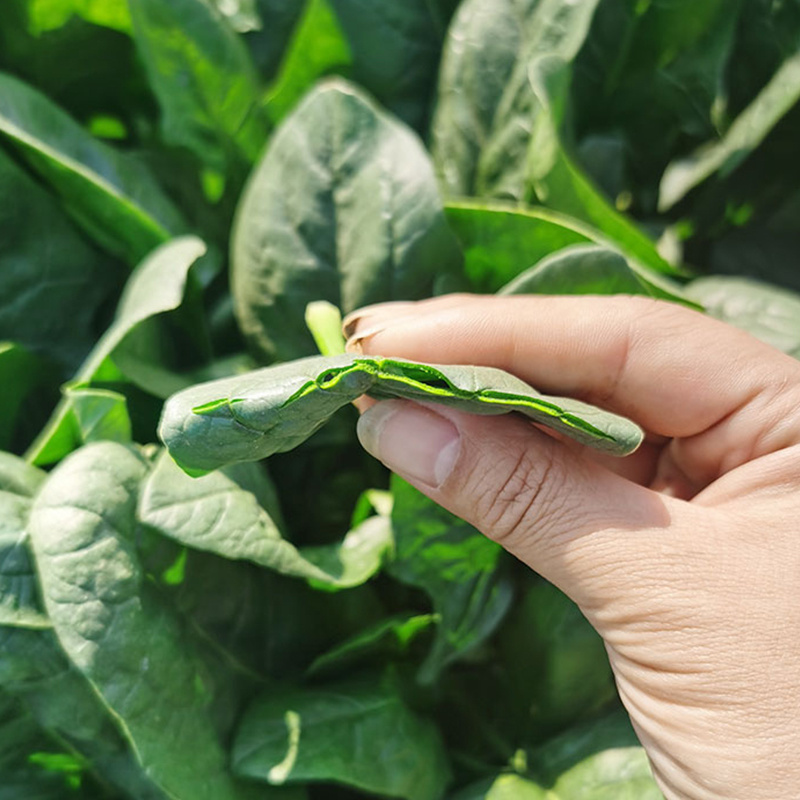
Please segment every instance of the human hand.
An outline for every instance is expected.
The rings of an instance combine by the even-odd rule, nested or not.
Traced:
[[[390,303],[365,309],[346,320],[351,349],[436,363],[471,363],[504,368],[545,392],[575,397],[633,418],[649,433],[638,453],[618,461],[557,440],[518,417],[481,417],[400,400],[383,401],[367,409],[359,421],[359,436],[366,449],[431,498],[477,527],[570,596],[604,639],[620,694],[667,798],[781,800],[800,797],[800,457],[800,363],[740,331],[686,309],[641,297],[447,297],[416,303]]]

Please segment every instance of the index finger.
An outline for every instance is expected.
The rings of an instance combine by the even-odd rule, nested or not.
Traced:
[[[684,307],[640,297],[570,297],[530,296],[508,297],[453,295],[414,303],[382,304],[351,314],[345,322],[351,349],[436,363],[468,363],[494,366],[507,370],[545,392],[573,396],[633,418],[649,432],[671,438],[694,437],[735,416],[746,425],[750,441],[768,439],[768,451],[800,441],[797,409],[800,398],[800,363],[743,332]]]

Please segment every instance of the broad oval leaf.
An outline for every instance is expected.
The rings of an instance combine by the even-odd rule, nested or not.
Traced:
[[[495,415],[516,411],[586,445],[619,456],[635,451],[644,435],[634,422],[578,401],[542,395],[511,374],[492,368],[461,365],[432,365],[395,359],[348,356],[329,357],[319,356],[261,369],[242,376],[200,384],[176,394],[166,402],[158,432],[173,458],[187,471],[198,473],[239,461],[252,461],[295,448],[324,424],[338,410],[365,393],[378,399],[395,397],[436,402],[473,413]]]
[[[218,170],[236,166],[237,162],[254,163],[266,138],[266,126],[259,113],[260,92],[254,66],[244,43],[213,3],[208,0],[129,0],[135,40],[162,111],[162,126],[165,140],[172,144],[187,147],[204,163]]]
[[[329,300],[346,313],[364,304],[393,299],[412,299],[430,294],[436,276],[456,270],[461,263],[457,244],[445,221],[432,169],[422,144],[413,132],[381,111],[356,88],[342,81],[334,81],[317,88],[282,124],[250,180],[238,210],[232,245],[232,288],[237,316],[244,334],[263,357],[285,360],[314,353],[313,341],[302,321],[307,304],[315,300]]]
[[[207,674],[174,615],[164,607],[147,582],[136,552],[137,523],[135,513],[138,488],[148,469],[144,460],[133,451],[113,443],[99,443],[79,450],[53,470],[34,502],[29,525],[47,609],[62,647],[116,718],[146,771],[171,797],[186,800],[238,800],[252,796],[228,775],[225,756],[210,719]]]
[[[255,778],[278,785],[298,781],[329,781],[344,784],[383,796],[404,798],[408,800],[439,800],[451,775],[438,731],[432,723],[419,717],[409,709],[396,689],[385,681],[363,677],[312,688],[292,689],[267,694],[256,700],[246,712],[234,743],[233,760],[235,772],[244,777]]]

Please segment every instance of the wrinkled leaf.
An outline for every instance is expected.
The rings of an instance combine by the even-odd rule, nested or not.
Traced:
[[[240,159],[250,164],[255,161],[265,140],[266,129],[259,113],[259,90],[255,69],[245,45],[215,5],[207,0],[129,0],[136,43],[162,110],[162,129],[165,140],[171,144],[187,147],[203,163],[220,170]]]
[[[227,774],[225,756],[211,724],[208,709],[213,688],[172,612],[165,608],[145,580],[135,549],[137,530],[135,511],[138,485],[148,470],[144,461],[132,451],[113,443],[99,443],[82,448],[55,469],[34,502],[29,525],[47,609],[62,647],[118,720],[148,774],[173,798],[220,800],[249,796]]]
[[[450,774],[439,734],[432,724],[414,714],[391,685],[371,678],[359,678],[312,688],[290,689],[268,694],[257,700],[245,713],[233,747],[233,763],[236,774],[277,784],[309,780],[336,782],[385,796],[419,800],[436,800],[442,796]]]
[[[601,295],[622,294],[647,296],[693,306],[677,284],[672,284],[666,277],[648,270],[627,258],[617,251],[601,245],[586,244],[567,247],[542,260],[501,289],[499,294],[588,294]]]
[[[347,313],[362,305],[383,300],[419,298],[430,292],[435,276],[458,269],[460,254],[443,215],[430,163],[421,143],[412,132],[374,106],[359,90],[341,81],[327,83],[310,94],[276,132],[260,164],[253,173],[238,210],[232,248],[232,289],[239,325],[254,348],[265,358],[287,359],[314,353],[314,343],[303,322],[305,307],[314,300],[327,300]]]
[[[789,290],[746,278],[719,276],[710,276],[694,280],[686,288],[686,294],[703,305],[711,316],[747,331],[757,338],[796,358],[800,358],[800,295]]]
[[[0,133],[11,141],[35,170],[59,195],[65,207],[82,228],[103,247],[135,264],[151,250],[182,230],[184,225],[177,211],[144,165],[91,137],[79,124],[42,94],[11,75],[0,73]]]
[[[502,549],[471,526],[442,508],[394,475],[392,487],[395,500],[392,513],[392,521],[395,539],[395,556],[388,568],[391,575],[406,584],[421,588],[430,598],[439,622],[433,646],[419,673],[421,683],[430,683],[437,679],[444,668],[480,645],[494,632],[510,607],[512,596],[511,585],[503,570]]]
[[[71,383],[47,425],[27,453],[28,460],[38,465],[54,463],[83,442],[105,438],[123,441],[129,438],[130,430],[122,396],[117,393],[90,387],[91,382],[110,370],[114,378],[119,377],[113,362],[114,351],[137,327],[152,317],[179,307],[182,302],[190,269],[206,251],[205,243],[194,237],[183,237],[174,240],[155,251],[137,267],[128,282],[119,303],[115,320],[96,344]]]
[[[246,375],[198,385],[182,391],[166,402],[158,432],[173,458],[188,471],[208,471],[235,461],[254,461],[298,446],[320,428],[335,412],[365,393],[378,399],[396,397],[436,402],[479,414],[494,415],[516,411],[582,443],[616,455],[631,453],[642,441],[642,431],[630,421],[575,400],[542,395],[512,375],[489,367],[430,365],[394,359],[348,356],[330,357],[318,356],[255,371]]]
[[[720,141],[703,148],[688,158],[680,158],[669,165],[662,178],[659,199],[659,208],[663,211],[670,209],[692,189],[718,171],[722,178],[732,173],[765,138],[785,115],[800,99],[800,51],[787,59],[770,81],[753,101],[735,120]]]
[[[235,479],[236,472],[215,472],[198,479],[189,478],[164,452],[142,488],[138,512],[140,520],[165,535],[191,547],[215,553],[229,559],[244,559],[284,574],[305,578],[322,587],[334,589],[354,587],[363,583],[379,570],[386,552],[391,545],[391,530],[377,518],[371,518],[349,533],[340,544],[298,549],[282,537],[275,523],[253,494],[240,486]]]

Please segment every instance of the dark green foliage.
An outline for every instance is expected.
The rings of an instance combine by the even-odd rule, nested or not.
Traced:
[[[653,800],[660,796],[616,694],[602,643],[572,601],[512,560],[495,544],[386,472],[357,446],[353,408],[320,425],[360,393],[443,401],[475,411],[537,409],[603,444],[620,424],[635,445],[639,432],[599,411],[534,396],[512,378],[478,370],[338,357],[294,363],[317,352],[303,320],[308,302],[326,300],[347,312],[363,304],[452,292],[642,294],[701,308],[797,357],[800,353],[800,159],[800,8],[795,0],[174,0],[3,0],[0,28],[0,735],[0,800],[223,800],[231,798],[474,800]],[[195,479],[179,469],[158,442],[164,399],[183,390],[167,407],[163,432],[181,462],[208,475]]]

